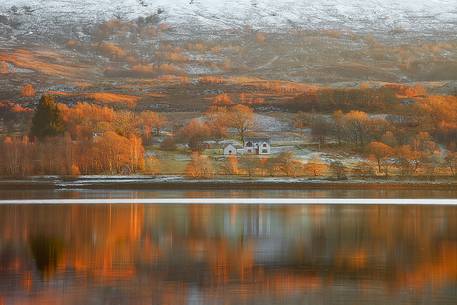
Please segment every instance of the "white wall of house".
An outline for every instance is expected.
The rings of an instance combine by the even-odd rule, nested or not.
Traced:
[[[266,142],[262,142],[264,143],[258,143],[260,144],[259,147],[259,154],[262,155],[266,154],[270,154],[271,152],[270,144]]]
[[[246,141],[244,147],[240,148],[235,145],[230,143],[224,146],[223,150],[223,154],[226,155],[231,155],[252,154],[267,155],[271,154],[271,147],[269,141],[259,140],[253,141],[255,140],[249,140],[251,141]]]
[[[269,143],[265,141],[246,141],[244,148],[245,152],[248,154],[255,154],[258,152],[259,155],[266,155],[271,153],[271,148]]]
[[[224,155],[236,155],[237,153],[237,149],[234,145],[230,144],[227,144],[229,145],[225,146],[224,151]]]

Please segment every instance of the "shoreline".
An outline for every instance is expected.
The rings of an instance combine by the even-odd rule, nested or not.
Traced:
[[[12,199],[0,200],[0,205],[47,205],[76,204],[81,205],[104,204],[148,204],[171,205],[183,205],[181,204],[191,205],[195,204],[202,205],[224,205],[228,204],[245,205],[270,205],[274,206],[283,205],[391,205],[404,206],[408,205],[419,206],[428,206],[432,205],[443,206],[457,206],[457,199],[416,199],[410,198],[404,199],[356,198],[127,198],[93,199],[80,199],[36,199],[16,200]]]
[[[223,189],[227,190],[234,189],[244,190],[261,189],[266,190],[285,189],[290,190],[323,189],[350,189],[355,190],[359,189],[398,190],[457,190],[457,181],[453,181],[449,180],[445,181],[395,180],[341,180],[337,181],[331,180],[319,180],[292,178],[286,178],[232,179],[206,179],[192,180],[184,178],[180,176],[158,176],[154,177],[144,176],[86,176],[76,177],[39,176],[20,179],[0,179],[0,190],[36,190],[45,189],[49,190],[76,189],[113,189],[132,190],[136,189],[141,190],[147,189],[154,190],[158,190],[219,189]]]

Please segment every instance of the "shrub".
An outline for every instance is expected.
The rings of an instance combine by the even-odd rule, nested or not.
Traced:
[[[166,137],[160,144],[160,149],[166,151],[171,151],[176,150],[177,146],[174,138],[169,136],[170,137]]]

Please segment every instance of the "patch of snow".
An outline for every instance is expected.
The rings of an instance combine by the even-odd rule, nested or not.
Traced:
[[[276,147],[271,147],[271,154],[279,154],[283,152],[295,152],[295,147],[293,146],[280,146]]]
[[[261,132],[287,131],[291,129],[288,123],[279,121],[279,120],[273,117],[265,115],[258,114],[254,114],[254,131]]]
[[[65,23],[84,24],[110,19],[114,17],[131,19],[141,16],[157,14],[168,23],[179,24],[193,23],[214,28],[242,28],[247,24],[255,28],[269,28],[274,29],[282,26],[312,28],[337,28],[363,31],[367,29],[380,30],[390,30],[396,28],[415,31],[454,28],[457,20],[456,0],[308,0],[284,1],[272,0],[193,0],[89,0],[70,1],[58,0],[1,0],[0,5],[0,13],[15,20],[23,36],[29,33],[41,33],[51,28],[58,28]]]

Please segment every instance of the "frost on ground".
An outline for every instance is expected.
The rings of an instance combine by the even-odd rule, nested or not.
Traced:
[[[273,117],[265,115],[259,114],[255,114],[254,119],[254,130],[258,132],[269,132],[282,131],[286,131],[290,130],[290,125],[285,122],[279,120]]]
[[[17,19],[27,23],[30,30],[38,30],[40,26],[51,26],[78,20],[82,21],[108,19],[113,17],[134,18],[140,15],[161,14],[170,22],[179,23],[193,22],[214,27],[242,27],[246,25],[247,21],[255,27],[264,27],[281,25],[315,27],[330,27],[341,26],[355,30],[362,29],[368,25],[379,30],[400,27],[409,30],[428,30],[439,27],[451,27],[457,19],[457,13],[454,0],[318,0],[285,1],[269,0],[172,0],[87,0],[75,1],[53,0],[3,0],[0,4],[2,15],[15,15]]]

